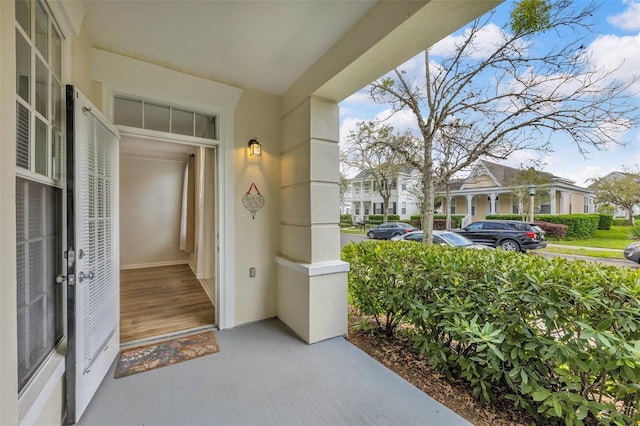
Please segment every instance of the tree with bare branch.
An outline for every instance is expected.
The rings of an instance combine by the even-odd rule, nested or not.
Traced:
[[[591,65],[586,36],[578,36],[590,30],[589,19],[596,8],[593,3],[567,1],[519,0],[512,11],[512,21],[499,30],[492,22],[493,14],[477,19],[465,30],[454,47],[437,62],[433,61],[430,50],[424,52],[425,73],[423,82],[410,78],[407,73],[399,69],[371,84],[370,95],[375,102],[390,104],[393,113],[408,109],[416,119],[418,140],[407,140],[408,146],[388,145],[421,173],[424,196],[422,219],[426,244],[430,241],[434,209],[434,189],[481,158],[504,159],[519,150],[549,151],[551,140],[561,133],[568,136],[583,156],[592,149],[604,149],[618,142],[619,135],[638,125],[640,118],[630,89],[637,80],[624,82],[614,79],[615,68],[599,69]],[[538,43],[541,33],[555,34],[556,43]],[[482,43],[488,31],[498,36],[490,43]]]

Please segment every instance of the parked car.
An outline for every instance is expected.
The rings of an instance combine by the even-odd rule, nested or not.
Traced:
[[[375,227],[370,229],[367,234],[368,238],[373,239],[390,239],[393,237],[405,234],[409,232],[415,231],[418,229],[410,225],[405,223],[397,222],[393,222],[389,223],[384,223]]]
[[[459,234],[451,231],[434,230],[432,236],[432,244],[445,245],[453,247],[461,247],[475,249],[493,249],[489,245],[474,243],[474,242]],[[423,242],[423,231],[415,231],[399,236],[393,237],[392,240],[397,241],[408,241]]]
[[[546,247],[547,243],[544,238],[545,232],[538,226],[534,224],[522,221],[502,220],[485,220],[475,222],[461,229],[455,229],[454,231],[462,235],[475,242],[501,248],[508,251],[519,251],[523,252],[530,250]]]
[[[624,254],[625,258],[634,262],[639,263],[640,263],[640,242],[636,242],[629,244],[625,249]]]

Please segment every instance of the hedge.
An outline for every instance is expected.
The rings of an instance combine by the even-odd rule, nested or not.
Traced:
[[[598,229],[601,230],[610,230],[613,223],[613,216],[608,214],[604,214],[600,213],[599,216],[599,222]]]
[[[618,218],[612,220],[612,224],[616,226],[630,226],[629,220],[626,218],[622,219]]]
[[[466,381],[476,397],[485,402],[494,400],[498,394],[526,409],[538,424],[557,424],[580,425],[586,423],[621,424],[637,424],[639,420],[640,366],[640,281],[637,271],[594,263],[556,258],[551,259],[500,250],[474,250],[410,243],[364,241],[345,245],[342,258],[352,266],[348,276],[350,298],[355,308],[375,321],[373,328],[392,336],[404,324],[401,330],[408,335],[433,368],[440,370],[449,377]]]
[[[534,223],[539,226],[545,231],[545,235],[548,236],[553,237],[557,239],[562,239],[566,237],[568,230],[568,226],[564,225],[547,222],[539,221],[535,221]]]
[[[543,214],[534,216],[534,220],[565,225],[568,227],[566,239],[588,239],[594,237],[599,227],[600,221],[600,215],[596,214],[577,214],[557,215]],[[522,220],[521,216],[517,215],[487,215],[486,219],[517,220]]]
[[[348,226],[352,226],[353,224],[353,219],[351,215],[349,214],[340,214],[340,225],[341,227]]]
[[[451,215],[451,228],[461,228],[462,224],[462,220],[464,219],[465,215]],[[412,215],[410,218],[410,223],[414,226],[420,229],[422,228],[421,223],[421,215]],[[445,228],[436,228],[436,220],[443,220],[441,223],[444,225],[446,222],[446,215],[434,215],[434,229],[447,229]]]
[[[381,214],[372,214],[367,217],[367,218],[365,222],[366,224],[373,225],[378,225],[383,223],[383,217],[385,217]],[[387,221],[390,222],[399,222],[400,220],[400,216],[396,214],[388,214]]]

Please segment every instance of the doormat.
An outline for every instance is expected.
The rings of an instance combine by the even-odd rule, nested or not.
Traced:
[[[197,358],[206,355],[217,353],[219,349],[213,330],[196,334],[123,350],[120,353],[115,373],[115,379],[167,366]]]

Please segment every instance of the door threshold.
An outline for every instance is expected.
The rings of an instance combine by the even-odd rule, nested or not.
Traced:
[[[209,325],[192,328],[163,334],[135,340],[125,342],[121,342],[120,347],[121,350],[127,349],[138,346],[160,342],[165,340],[169,340],[177,337],[181,337],[199,333],[204,331],[213,330],[218,330],[218,327],[212,324],[213,325]]]

